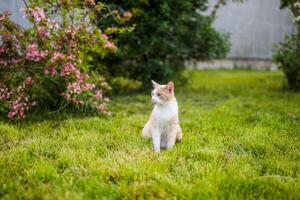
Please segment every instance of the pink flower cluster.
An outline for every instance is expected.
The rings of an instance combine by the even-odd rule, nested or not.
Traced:
[[[23,59],[20,54],[20,52],[22,52],[20,45],[12,43],[8,45],[4,44],[3,43],[0,47],[0,67],[4,67],[12,65],[15,65],[20,63],[24,60]],[[10,42],[12,38],[11,37],[7,37],[7,38]]]
[[[71,60],[75,59],[74,55],[69,55],[68,57],[67,55],[68,62],[64,63],[63,66],[62,70],[60,72],[60,76],[66,80],[68,80],[68,81],[66,85],[66,91],[61,94],[66,100],[76,105],[82,105],[90,101],[90,97],[86,98],[88,95],[84,92],[89,91],[95,92],[94,91],[94,90],[96,88],[96,84],[86,82],[86,81],[89,77],[88,75],[80,72],[75,63],[71,61]],[[61,58],[64,57],[60,54],[56,54],[56,58]],[[97,105],[96,100],[93,104]],[[101,96],[99,94],[98,96],[102,98],[102,93]]]
[[[13,58],[10,63],[13,65],[21,63],[23,60],[23,58]]]
[[[36,8],[32,8],[26,9],[22,8],[21,11],[24,12],[24,17],[26,17],[26,15],[33,18],[33,19],[36,24],[40,24],[38,23],[43,22],[45,26],[51,30],[57,29],[59,28],[59,24],[55,19],[51,20],[48,18],[46,16],[43,9],[38,7],[34,7]],[[40,34],[46,34],[48,33],[44,30],[39,30]]]
[[[102,37],[105,42],[104,47],[107,48],[114,50],[118,49],[117,48],[117,46],[112,42],[108,40],[108,36],[106,34],[102,34]]]
[[[46,75],[50,75],[52,77],[56,76],[58,74],[56,68],[52,66],[47,66],[44,70],[44,74]]]
[[[10,110],[8,113],[8,118],[12,119],[17,117],[22,119],[23,118],[25,117],[25,113],[33,106],[36,105],[36,102],[30,102],[30,99],[28,94],[27,96],[25,91],[27,87],[33,83],[32,79],[31,77],[27,77],[20,86],[18,86],[16,91],[15,92],[14,97],[15,95],[15,99],[11,99],[12,97],[13,92],[9,92],[10,94],[10,96],[5,100],[10,100]]]
[[[95,84],[86,82],[86,79],[88,79],[88,75],[87,74],[83,74],[77,69],[78,70],[71,69],[77,72],[76,77],[76,81],[74,82],[68,82],[67,85],[66,92],[62,93],[61,95],[67,100],[76,105],[82,105],[85,103],[92,103],[96,108],[98,110],[103,113],[108,114],[110,114],[109,113],[105,111],[106,105],[105,107],[105,102],[107,102],[110,100],[107,98],[103,98],[103,92],[101,89],[97,89]],[[94,97],[90,97],[87,99],[81,98],[82,96],[80,95],[85,94],[84,96],[88,95],[87,94],[83,92],[88,91],[94,93]],[[102,80],[103,83],[106,80]],[[67,75],[72,75],[70,74],[64,74]],[[73,64],[73,67],[76,68]],[[101,102],[103,103],[99,103],[99,101]]]
[[[54,29],[58,29],[59,27],[59,25],[57,21],[53,20],[49,20],[47,24],[47,27],[52,30]]]
[[[65,55],[59,52],[54,52],[54,54],[52,58],[51,57],[51,62],[54,63],[58,62],[57,61],[65,58]]]
[[[73,83],[68,83],[67,88],[68,93],[73,94],[79,94],[83,91],[82,90],[80,82],[75,82]]]
[[[22,102],[18,100],[13,101],[11,106],[11,110],[13,110],[9,112],[7,116],[11,119],[17,116],[21,117],[19,118],[24,118],[25,116],[25,111],[29,109],[29,107],[27,105],[28,96],[25,97],[25,102]]]
[[[46,19],[46,17],[44,13],[43,9],[42,9],[38,7],[34,8],[29,8],[29,12],[31,16],[33,16],[35,22],[39,22]]]
[[[26,59],[34,61],[38,61],[44,58],[48,55],[48,51],[39,51],[37,46],[38,45],[34,43],[29,45],[26,48]]]
[[[9,100],[12,94],[11,90],[10,92],[9,89],[7,87],[3,86],[1,87],[0,88],[0,100],[4,101]]]
[[[80,77],[80,72],[75,66],[72,62],[68,62],[64,64],[63,68],[60,73],[60,76],[63,77],[67,75],[71,75],[69,74],[73,73],[77,76],[75,77]]]
[[[27,77],[24,82],[24,85],[27,86],[33,83],[33,81],[31,77]]]
[[[74,82],[68,82],[67,85],[67,89],[66,94],[70,94],[66,96],[69,97],[71,97],[73,95],[79,95],[83,92],[87,90],[93,90],[95,88],[95,84],[90,83],[86,83],[85,81],[88,77],[88,75],[84,74],[81,73],[77,68],[73,66],[75,70],[76,74],[76,81]],[[66,75],[70,75],[69,72],[68,74],[64,74]]]
[[[108,40],[108,36],[106,34],[102,34],[102,38],[106,41]]]
[[[95,95],[96,99],[102,99],[103,97],[103,91],[101,89],[97,89],[95,92]]]
[[[112,42],[108,41],[105,43],[105,46],[106,48],[117,49],[116,45]]]
[[[0,54],[5,53],[6,53],[6,48],[4,46],[0,46]]]
[[[95,88],[95,84],[89,83],[84,83],[83,86],[84,90],[93,90]]]
[[[105,104],[100,104],[95,107],[101,112],[103,112],[105,109]]]
[[[38,35],[39,35],[42,40],[43,38],[43,40],[48,38],[50,34],[49,33],[46,28],[47,27],[41,26],[37,28]]]
[[[75,56],[71,54],[72,55],[68,55],[67,58],[69,61],[74,61],[75,60]]]

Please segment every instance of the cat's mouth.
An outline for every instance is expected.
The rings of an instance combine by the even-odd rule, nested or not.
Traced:
[[[155,105],[159,104],[160,103],[154,100],[151,100],[151,103]]]

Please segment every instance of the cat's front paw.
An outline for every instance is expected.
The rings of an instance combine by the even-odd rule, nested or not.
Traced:
[[[159,153],[160,152],[160,148],[155,148],[153,149],[154,153]]]

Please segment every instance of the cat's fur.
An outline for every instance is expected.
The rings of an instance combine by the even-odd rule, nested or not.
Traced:
[[[161,148],[166,149],[171,148],[175,144],[176,140],[181,141],[182,139],[182,132],[181,128],[179,124],[178,111],[178,106],[177,101],[174,94],[174,84],[171,80],[167,85],[160,85],[152,80],[153,87],[152,96],[152,103],[154,104],[154,108],[150,117],[150,118],[144,127],[142,131],[142,137],[147,138],[152,138],[154,152],[159,152]]]

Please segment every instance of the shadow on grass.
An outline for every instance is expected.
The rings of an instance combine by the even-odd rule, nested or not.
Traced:
[[[145,105],[147,105],[147,101],[148,99],[146,95],[141,93],[133,93],[130,95],[124,95],[112,96],[111,99],[112,102],[108,104],[108,110],[113,112],[111,116],[105,115],[100,113],[95,110],[91,110],[82,112],[82,110],[71,108],[72,107],[61,110],[38,109],[27,115],[25,119],[17,120],[9,120],[3,112],[0,116],[0,120],[4,123],[8,123],[20,129],[23,127],[25,127],[44,122],[45,121],[52,124],[51,127],[54,128],[61,126],[66,120],[73,119],[81,119],[93,117],[97,117],[103,119],[107,119],[116,116],[121,111],[130,114],[141,112],[145,112]]]

